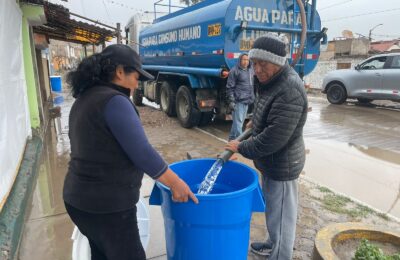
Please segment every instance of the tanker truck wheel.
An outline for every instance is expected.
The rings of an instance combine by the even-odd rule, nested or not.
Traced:
[[[190,128],[198,125],[200,120],[201,114],[201,113],[195,106],[194,99],[195,101],[194,95],[193,95],[191,90],[186,86],[181,86],[178,90],[176,97],[176,108],[177,116],[179,120],[181,125],[186,128]]]
[[[176,116],[176,89],[171,83],[167,82],[163,82],[160,92],[160,104],[161,110],[165,112],[168,116],[173,117],[171,116]]]
[[[143,94],[141,90],[140,89],[136,89],[133,94],[133,103],[137,106],[142,106],[143,104]]]

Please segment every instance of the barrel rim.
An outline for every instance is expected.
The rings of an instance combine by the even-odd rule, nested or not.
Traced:
[[[258,175],[256,171],[254,169],[243,163],[234,161],[229,161],[226,163],[231,163],[240,165],[246,168],[252,173],[254,177],[254,181],[248,186],[242,189],[231,192],[229,192],[221,194],[199,194],[195,193],[196,197],[197,197],[202,200],[214,200],[232,198],[241,196],[248,193],[253,192],[256,188],[257,190],[258,180]],[[184,162],[197,161],[215,161],[218,159],[212,158],[199,158],[197,159],[185,160],[177,162],[170,164],[170,166],[173,166]],[[170,192],[170,188],[166,186],[160,182],[157,181],[156,184],[159,188],[167,191]]]

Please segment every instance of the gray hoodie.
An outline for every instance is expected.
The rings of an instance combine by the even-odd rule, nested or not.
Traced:
[[[240,60],[244,54],[241,54],[236,65],[230,70],[227,82],[227,97],[230,102],[239,103],[250,104],[254,102],[254,96],[253,79],[254,73],[252,67],[250,66],[246,69],[240,68]]]

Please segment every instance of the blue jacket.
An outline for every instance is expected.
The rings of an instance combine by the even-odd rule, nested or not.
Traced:
[[[250,104],[254,102],[254,95],[253,78],[254,74],[253,70],[250,65],[247,69],[242,69],[240,66],[240,60],[243,54],[239,58],[238,64],[230,70],[227,82],[227,97],[229,102],[239,103]]]

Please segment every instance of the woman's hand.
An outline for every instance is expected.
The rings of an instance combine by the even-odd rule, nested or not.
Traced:
[[[198,204],[199,203],[197,198],[190,189],[188,185],[181,179],[179,178],[177,174],[173,172],[169,167],[158,179],[158,181],[159,181],[170,188],[172,195],[172,200],[175,202],[187,202],[190,198],[194,203]]]
[[[194,203],[198,204],[198,200],[197,198],[190,189],[188,185],[181,179],[178,176],[178,180],[172,185],[170,187],[172,194],[172,200],[175,202],[188,202],[189,199],[192,199]]]

